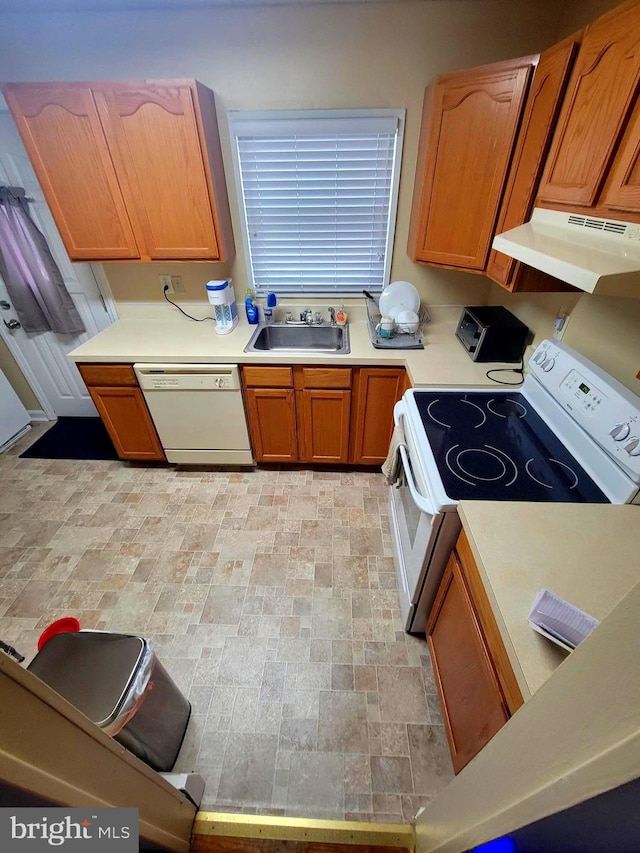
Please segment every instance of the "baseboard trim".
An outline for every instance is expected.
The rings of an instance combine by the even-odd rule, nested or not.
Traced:
[[[47,415],[42,409],[35,410],[26,410],[32,422],[49,422],[51,419]]]
[[[331,844],[343,844],[397,848],[413,850],[415,845],[415,834],[412,825],[280,817],[199,811],[196,816],[193,828],[193,835],[215,835],[219,836],[287,841],[317,842]]]

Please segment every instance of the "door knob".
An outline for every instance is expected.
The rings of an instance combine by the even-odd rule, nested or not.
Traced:
[[[12,307],[11,306],[9,302],[5,300],[0,300],[0,309],[4,310],[8,310]]]
[[[6,327],[12,330],[15,329],[20,328],[21,326],[20,322],[17,320],[12,318],[9,321],[5,320],[3,321]]]

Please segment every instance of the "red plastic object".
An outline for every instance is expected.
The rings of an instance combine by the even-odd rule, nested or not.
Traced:
[[[43,647],[51,638],[57,634],[67,632],[75,632],[80,630],[80,622],[74,617],[63,617],[50,624],[41,634],[37,642],[37,648],[39,652]]]

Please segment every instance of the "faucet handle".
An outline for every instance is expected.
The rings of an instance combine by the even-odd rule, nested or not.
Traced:
[[[315,313],[314,322],[316,325],[320,325],[323,323],[323,319],[322,312],[320,311],[316,311]]]

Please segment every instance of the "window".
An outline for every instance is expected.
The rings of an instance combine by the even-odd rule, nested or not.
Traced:
[[[229,113],[234,163],[249,276],[255,293],[304,294],[324,295],[358,293],[364,288],[378,292],[388,283],[394,232],[404,120],[404,110],[367,110],[357,111]]]

